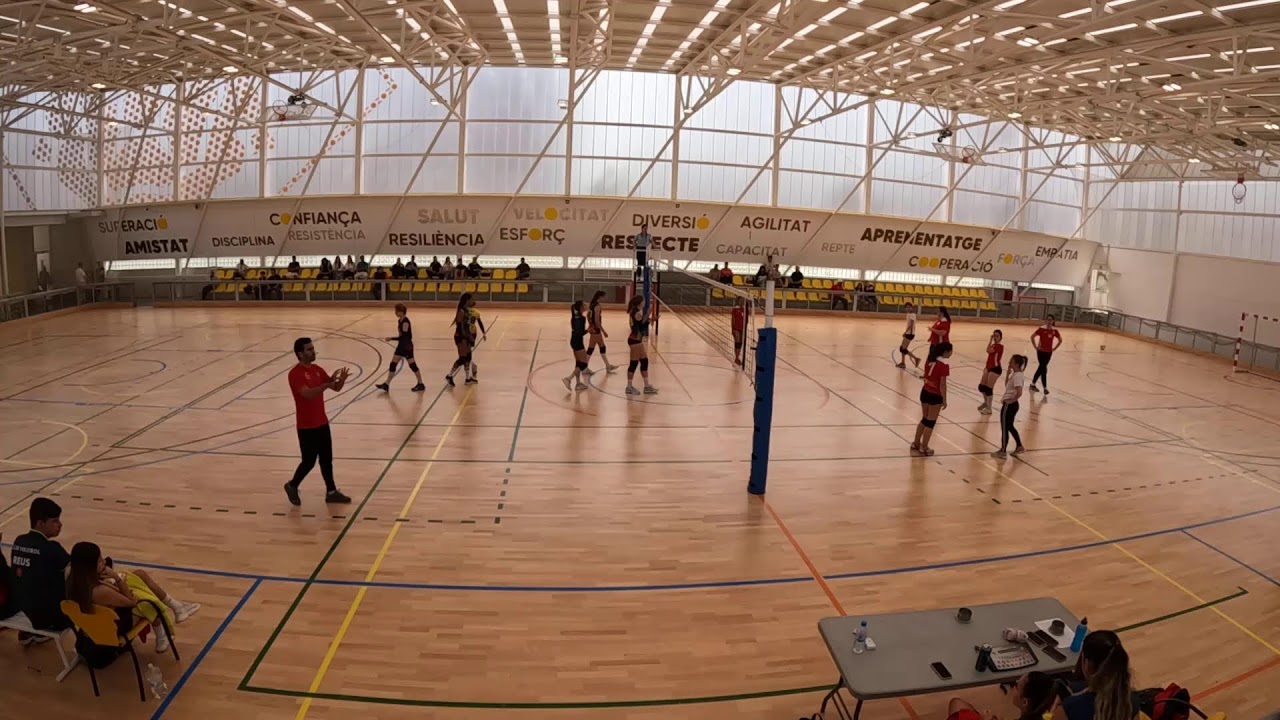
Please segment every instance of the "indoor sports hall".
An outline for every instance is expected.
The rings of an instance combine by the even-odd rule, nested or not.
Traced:
[[[1263,720],[1280,710],[1280,168],[1280,2],[1027,0],[926,2],[887,0],[154,0],[36,1],[0,5],[0,717],[70,720],[375,718],[1011,720]]]

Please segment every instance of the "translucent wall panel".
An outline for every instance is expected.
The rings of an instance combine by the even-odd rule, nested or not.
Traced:
[[[507,68],[486,66],[478,71],[469,91],[467,101],[467,117],[479,119],[523,120],[561,120],[567,112],[558,107],[559,100],[568,98],[568,71],[554,68]]]
[[[35,168],[96,170],[97,144],[90,140],[56,137],[13,131],[6,131],[3,136],[3,152],[6,163],[12,166],[22,166]]]
[[[957,187],[969,190],[973,190],[1013,197],[1018,197],[1020,192],[1021,172],[1015,169],[1010,169],[997,165],[973,165],[957,164],[955,174]]]
[[[355,152],[355,125],[350,123],[338,124],[335,128],[331,123],[320,124],[286,123],[273,123],[268,126],[269,158],[310,158],[323,151],[324,157],[348,156]]]
[[[757,172],[756,168],[717,166],[682,162],[679,167],[679,194],[682,199],[728,202],[737,200]],[[765,205],[770,203],[770,173],[765,170],[741,199],[741,203]]]
[[[638,73],[613,70],[606,70],[601,72],[593,84],[579,101],[575,109],[575,121],[605,123],[619,123],[662,126],[668,128],[674,126],[675,76],[670,74]],[[555,97],[567,98],[567,89]]]
[[[1082,205],[1083,191],[1083,182],[1067,177],[1060,177],[1061,172],[1049,177],[1047,173],[1028,172],[1026,194],[1036,202],[1054,203],[1078,208]]]
[[[1079,208],[1075,207],[1032,201],[1027,204],[1020,217],[1021,227],[1025,230],[1063,236],[1068,236],[1077,231],[1080,221],[1081,214]]]
[[[97,205],[96,188],[97,174],[83,171],[71,171],[63,172],[30,168],[6,168],[3,174],[4,190],[4,208],[9,211],[48,210],[69,210],[93,207]]]
[[[160,86],[150,88],[147,93],[127,92],[114,94],[101,110],[106,123],[106,133],[110,136],[125,137],[158,131],[170,133],[174,130],[177,118],[178,106],[173,100],[176,95],[176,86]]]
[[[927,184],[943,187],[947,183],[949,161],[932,154],[917,154],[895,151],[884,152],[880,149],[875,149],[872,162],[884,155],[872,173],[874,177]]]
[[[877,180],[873,181],[871,213],[875,214],[917,218],[929,217],[933,220],[942,220],[946,218],[947,207],[944,202],[932,215],[928,215],[944,196],[946,191],[942,188],[927,187],[883,180]]]
[[[1128,210],[1104,210],[1096,211],[1090,220],[1084,234],[1086,238],[1105,245],[1148,250],[1173,251],[1176,247],[1177,213]]]
[[[1244,200],[1238,205],[1233,197],[1232,192],[1236,185],[1234,180],[1228,181],[1189,181],[1182,185],[1182,208],[1191,211],[1197,210],[1235,213],[1280,215],[1280,183],[1265,181],[1246,181],[1245,187],[1246,193]],[[1177,183],[1162,183],[1171,187],[1175,195],[1177,191]]]
[[[865,145],[867,137],[867,125],[870,115],[870,106],[862,104],[866,99],[862,96],[839,93],[820,94],[812,90],[784,87],[782,91],[783,106],[781,131],[802,119],[820,117],[841,110],[840,114],[798,128],[793,138],[834,141],[848,144]]]
[[[858,186],[859,178],[782,170],[779,176],[778,206],[834,210],[838,209],[848,212],[864,212],[863,206],[864,186]],[[852,195],[844,205],[840,205],[852,191]]]
[[[179,182],[179,200],[197,200],[209,198],[258,197],[260,192],[260,183],[259,178],[260,164],[257,160],[231,163],[207,163],[181,166]]]
[[[983,160],[990,165],[1011,168],[1022,168],[1022,150],[1027,138],[1017,124],[1006,120],[993,120],[979,116],[962,113],[959,117],[958,127],[951,141],[958,148],[973,147],[983,152]]]
[[[478,157],[468,156],[466,160],[465,175],[465,193],[490,193],[507,194],[515,192],[533,164],[535,157],[482,156]],[[565,162],[563,158],[546,157],[539,162],[521,193],[526,194],[564,194]]]
[[[402,155],[419,155],[425,152],[441,127],[441,122],[383,122],[379,123],[365,123],[364,128],[364,142],[363,151],[365,155],[397,154]],[[458,152],[459,140],[459,125],[456,121],[445,124],[432,150],[432,154],[454,154]]]
[[[685,127],[772,134],[774,121],[774,85],[749,81],[737,81],[730,84],[689,120]],[[690,105],[698,102],[701,86],[695,82],[689,97]]]
[[[952,197],[953,206],[952,222],[994,227],[1002,227],[1011,221],[1018,205],[1018,199],[1008,197],[957,190]],[[1018,227],[1017,220],[1008,227]]]
[[[897,148],[910,148],[933,153],[933,143],[940,128],[945,126],[950,115],[949,111],[936,108],[925,108],[914,104],[887,100],[877,100],[873,106],[874,110],[871,115],[874,126],[874,142],[879,143],[892,143]]]
[[[104,205],[138,204],[173,201],[174,179],[172,166],[166,167],[138,167],[131,169],[104,172],[102,193]]]
[[[644,172],[650,162],[637,160],[591,159],[574,159],[572,167],[572,193],[578,195],[626,196]],[[671,163],[660,162],[655,165],[635,193],[633,197],[668,198],[671,192]],[[553,192],[563,192],[559,189]]]
[[[443,104],[433,104],[434,97],[407,68],[381,68],[366,71],[364,79],[364,92],[363,109],[365,121],[402,120],[443,120],[449,113]],[[459,86],[446,84],[436,92],[448,101]],[[424,69],[419,72],[426,78],[431,77],[430,71]]]
[[[564,156],[566,150],[566,140],[567,128],[548,123],[469,122],[467,126],[466,149],[467,154],[511,154],[538,155],[554,132],[555,138],[546,152],[550,155]]]
[[[287,196],[301,194],[305,186],[305,195],[347,194],[355,194],[355,160],[351,158],[326,158],[321,160],[315,171],[315,177],[308,182],[311,166],[308,160],[290,160],[268,161],[266,194]]]
[[[99,103],[101,96],[97,93],[47,93],[37,92],[22,96],[21,101],[37,107],[26,107],[14,110],[9,115],[5,131],[26,130],[93,139],[97,137],[99,122],[91,117],[84,117]]]
[[[865,171],[865,151],[863,147],[835,143],[793,139],[782,147],[780,154],[780,167],[787,170],[806,171],[852,175],[862,175]]]
[[[417,168],[421,157],[366,157],[363,161],[363,192],[369,194],[401,194],[406,192],[406,186]],[[448,194],[460,192],[458,185],[458,156],[432,157],[427,159],[408,193],[425,193]]]
[[[768,162],[772,152],[772,141],[770,137],[766,137],[719,132],[692,130],[682,130],[681,134],[680,161],[719,163],[758,167]]]
[[[1122,208],[1164,210],[1176,209],[1178,202],[1178,182],[1115,182],[1115,190],[1108,195],[1107,191],[1111,189],[1112,183],[1091,185],[1091,199],[1095,204],[1100,203],[1105,208]],[[1229,192],[1227,197],[1230,202]]]
[[[1257,216],[1188,214],[1183,214],[1179,251],[1273,262],[1280,261],[1280,250],[1275,239],[1280,236],[1280,218]]]
[[[650,159],[656,156],[671,135],[671,131],[663,128],[632,127],[612,125],[574,124],[574,155],[578,157],[617,157],[639,159]],[[661,154],[661,159],[671,159],[672,145],[668,144]]]

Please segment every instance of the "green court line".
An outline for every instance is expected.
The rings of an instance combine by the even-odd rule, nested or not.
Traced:
[[[369,704],[417,707],[439,707],[477,709],[600,709],[720,703],[831,691],[833,684],[725,695],[644,700],[549,703],[525,702],[477,702],[426,700],[299,691],[266,687],[251,686],[243,681],[239,689],[246,692],[287,697]],[[1238,586],[1237,592],[1171,613],[1115,629],[1120,633],[1148,626],[1205,609],[1248,594],[1246,589]]]
[[[291,604],[255,658],[239,685],[240,690],[248,689],[248,683],[311,587],[368,503],[423,422],[450,386],[444,385],[419,418],[385,466],[355,510],[351,512],[348,519]]]

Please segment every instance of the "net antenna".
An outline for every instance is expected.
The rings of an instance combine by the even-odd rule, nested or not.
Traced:
[[[1280,316],[1256,313],[1242,312],[1239,331],[1235,344],[1233,356],[1233,373],[1247,374],[1274,381],[1280,381]]]
[[[291,95],[284,101],[271,104],[264,111],[263,121],[272,122],[289,122],[309,119],[314,115],[316,108],[304,94],[296,93]]]
[[[658,301],[665,311],[673,315],[732,364],[734,368],[746,373],[749,380],[754,384],[756,360],[755,347],[758,327],[763,326],[765,314],[765,291],[761,289],[723,283],[669,263],[666,267],[672,277],[661,285]],[[741,317],[735,319],[735,308],[741,308]],[[740,281],[743,276],[735,274],[735,283]]]

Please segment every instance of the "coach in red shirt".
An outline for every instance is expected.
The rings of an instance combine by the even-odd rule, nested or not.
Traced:
[[[341,391],[349,375],[349,369],[344,366],[331,375],[314,363],[316,354],[311,338],[295,339],[294,350],[299,362],[289,373],[288,380],[296,406],[297,430],[302,457],[293,477],[284,487],[289,502],[296,506],[301,504],[298,488],[301,482],[313,468],[318,460],[327,490],[326,503],[351,503],[350,498],[339,491],[334,482],[331,432],[324,406],[324,394],[326,390]]]

